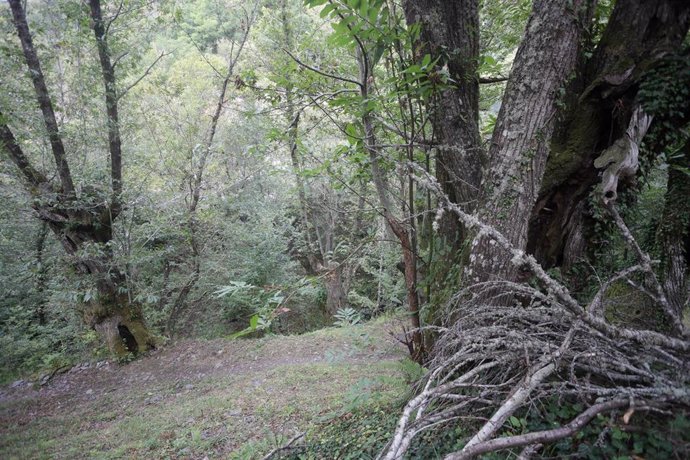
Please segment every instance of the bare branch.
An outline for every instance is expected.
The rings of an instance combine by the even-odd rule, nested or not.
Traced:
[[[501,76],[497,77],[479,77],[478,81],[479,81],[480,84],[491,84],[503,82],[508,80],[508,77],[504,77]]]
[[[271,451],[265,456],[261,460],[268,460],[272,458],[276,454],[281,451],[286,450],[291,448],[292,444],[304,436],[306,434],[303,432],[299,433],[292,438],[284,445],[280,447],[276,448]]]
[[[148,67],[142,75],[138,79],[128,86],[118,94],[117,98],[118,100],[125,96],[127,93],[129,91],[142,81],[150,72],[157,63],[164,57],[172,53],[162,52]]]
[[[535,444],[541,444],[556,441],[573,435],[579,431],[597,415],[614,409],[627,407],[630,403],[630,399],[617,399],[593,405],[566,425],[562,427],[550,430],[539,431],[516,436],[498,438],[478,443],[473,446],[464,448],[462,451],[447,455],[443,460],[463,460],[470,459],[481,454],[501,450]]]
[[[674,331],[683,336],[688,336],[688,331],[675,309],[671,306],[661,285],[653,269],[651,259],[647,253],[643,251],[615,207],[613,199],[605,203],[606,208],[613,218],[617,226],[621,232],[626,242],[634,251],[642,267],[647,274],[647,278],[654,290],[653,297],[656,302],[661,305],[667,317],[671,320]]]
[[[329,78],[357,85],[357,86],[362,87],[363,85],[361,82],[351,79],[344,77],[339,76],[324,72],[319,69],[309,65],[303,62],[296,57],[286,49],[282,50],[287,54],[299,65],[309,70],[326,77]]]
[[[113,16],[107,23],[105,30],[106,35],[107,35],[112,24],[117,20],[121,13],[124,4],[124,0],[120,0],[120,2],[118,6],[118,8]]]

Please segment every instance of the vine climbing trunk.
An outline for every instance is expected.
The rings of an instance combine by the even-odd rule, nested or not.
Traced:
[[[636,99],[641,78],[667,54],[678,49],[687,33],[690,20],[690,3],[676,0],[618,0],[601,38],[590,58],[581,62],[577,78],[569,88],[562,113],[550,146],[551,152],[547,162],[542,187],[530,217],[528,249],[544,267],[562,266],[566,269],[587,255],[587,242],[591,240],[595,221],[591,218],[589,196],[599,180],[599,172],[593,161],[626,131],[637,104]],[[624,189],[631,181],[619,183],[619,190]]]

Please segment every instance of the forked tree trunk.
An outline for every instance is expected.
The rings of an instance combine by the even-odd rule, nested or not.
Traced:
[[[0,146],[7,150],[11,159],[20,170],[27,185],[27,190],[34,198],[34,208],[40,218],[48,225],[71,257],[78,272],[93,278],[98,295],[85,302],[81,309],[86,324],[97,330],[113,354],[118,355],[146,350],[154,346],[154,340],[143,322],[141,306],[131,301],[124,277],[114,264],[109,244],[112,240],[112,226],[121,209],[120,201],[122,189],[121,144],[117,107],[118,97],[114,72],[107,41],[107,29],[103,19],[99,0],[90,0],[90,21],[96,40],[105,91],[105,99],[111,167],[111,190],[108,194],[87,186],[82,187],[81,197],[77,195],[52,103],[26,18],[23,1],[9,0],[15,27],[33,84],[35,96],[42,113],[61,187],[55,187],[44,174],[33,167],[0,113]]]
[[[589,215],[589,195],[599,180],[599,172],[594,165],[594,160],[625,132],[636,104],[635,100],[640,77],[670,51],[677,50],[687,33],[690,16],[690,2],[676,0],[618,0],[604,33],[593,55],[583,66],[565,101],[567,105],[554,135],[541,190],[530,219],[528,251],[545,267],[562,266],[566,269],[586,254],[587,241],[591,239],[594,221]]]
[[[497,229],[517,248],[524,249],[526,245],[528,219],[541,185],[560,96],[574,69],[586,14],[584,8],[586,1],[542,0],[534,2],[533,10],[527,25],[525,37],[517,52],[491,142],[490,157],[491,168],[483,185],[483,197],[479,215],[481,220]],[[511,256],[494,244],[492,240],[479,233],[472,243],[470,261],[463,275],[468,284],[497,279],[514,280],[518,270],[510,262]]]

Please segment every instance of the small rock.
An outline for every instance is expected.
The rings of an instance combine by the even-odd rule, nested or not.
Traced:
[[[27,382],[25,380],[21,380],[21,379],[16,381],[11,384],[11,388],[18,388],[26,385]]]
[[[93,394],[93,390],[92,389],[88,389],[85,393],[85,394],[89,395]]]
[[[185,390],[190,390],[194,389],[194,385],[190,384],[186,384],[184,387]]]
[[[241,410],[231,410],[233,411],[226,412],[225,415],[226,417],[230,417],[241,416],[242,414]]]
[[[151,397],[144,399],[144,404],[152,404],[160,402],[163,398],[161,395],[155,395]]]

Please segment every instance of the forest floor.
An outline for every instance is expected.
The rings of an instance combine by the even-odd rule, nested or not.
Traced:
[[[389,331],[400,329],[395,321],[380,319],[363,325],[326,329],[298,336],[270,336],[258,339],[184,341],[163,348],[128,364],[105,362],[77,366],[44,384],[19,382],[0,389],[0,457],[4,459],[23,458],[176,458],[207,459],[222,458],[245,459],[260,458],[302,432],[314,430],[360,405],[376,401],[398,401],[408,390],[410,377],[403,347],[390,336]]]

